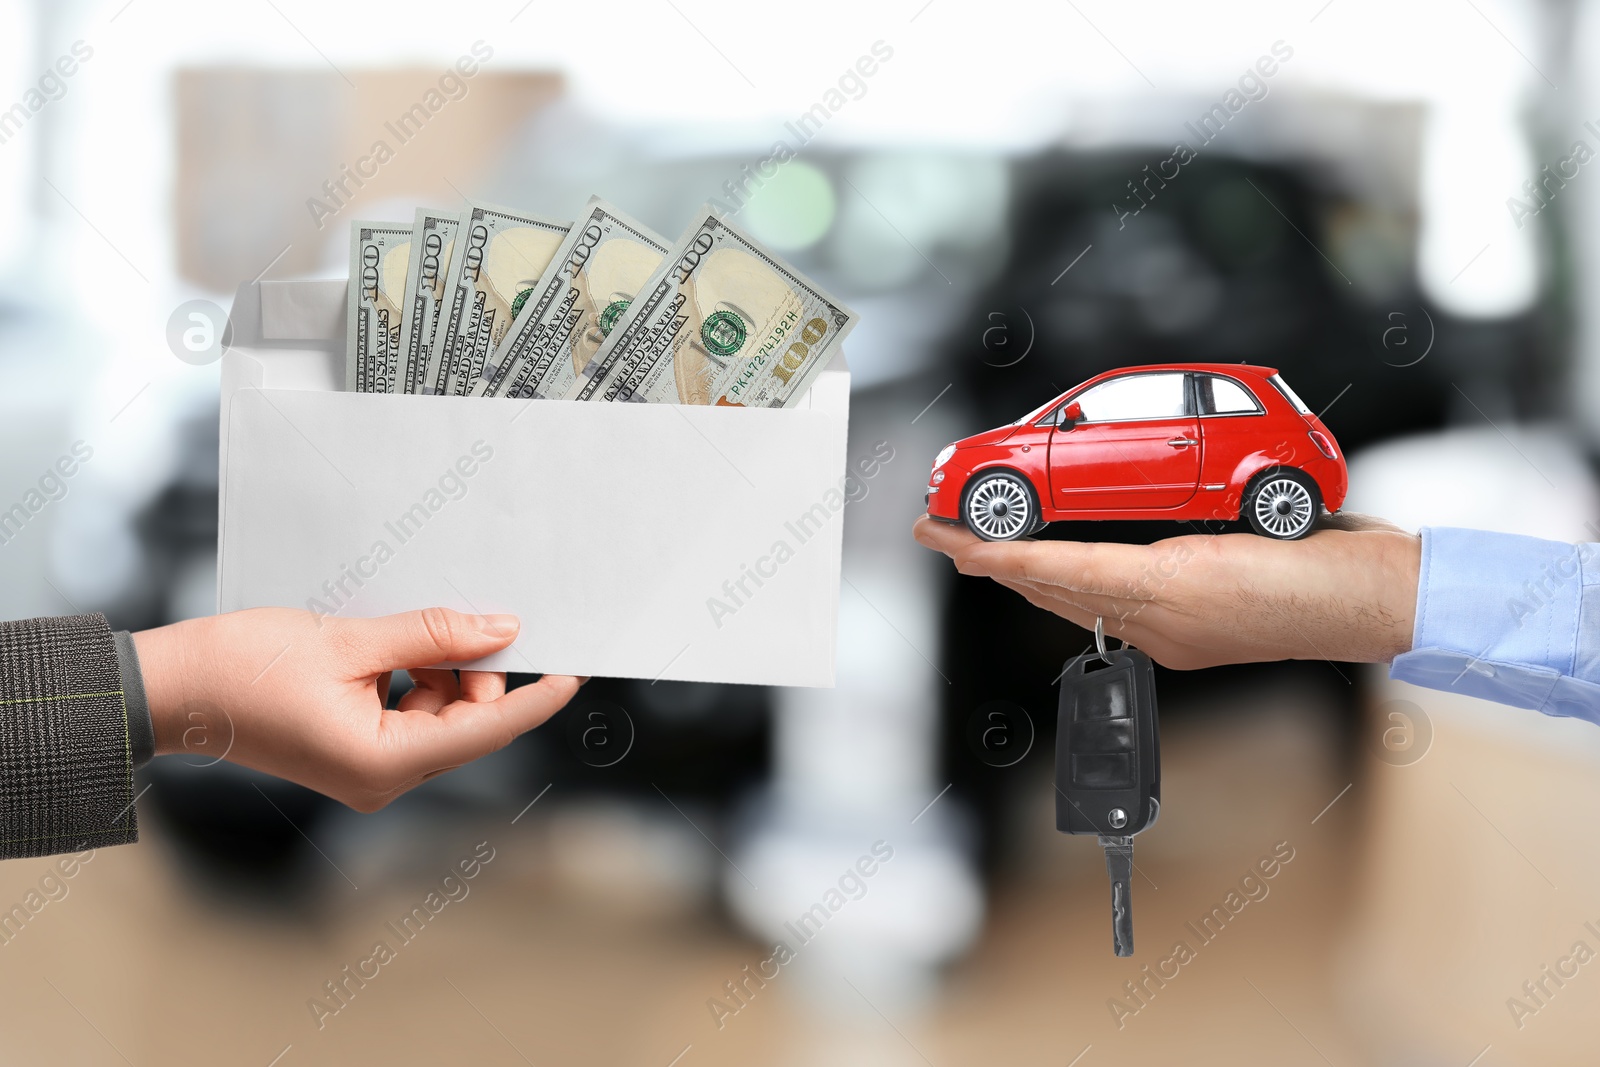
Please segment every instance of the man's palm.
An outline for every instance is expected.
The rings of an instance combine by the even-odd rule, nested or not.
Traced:
[[[963,574],[991,577],[1039,606],[1090,630],[1103,617],[1106,631],[1142,649],[1165,666],[1183,670],[1229,663],[1285,659],[1387,662],[1410,647],[1420,558],[1420,539],[1384,521],[1361,516],[1335,516],[1302,541],[1284,542],[1252,534],[1185,535],[1146,546],[1056,541],[983,542],[968,530],[922,517],[912,531],[919,542],[949,555]]]

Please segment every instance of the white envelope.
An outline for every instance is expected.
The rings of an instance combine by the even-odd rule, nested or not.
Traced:
[[[523,626],[514,646],[471,665],[480,669],[775,685],[832,686],[834,678],[849,380],[842,354],[824,371],[798,407],[784,410],[349,393],[342,391],[346,282],[332,281],[252,282],[237,292],[222,369],[218,610],[280,605],[362,618],[439,604],[474,613],[515,612]]]

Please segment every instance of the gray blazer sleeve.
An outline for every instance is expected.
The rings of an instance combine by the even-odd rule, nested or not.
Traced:
[[[0,859],[38,856],[135,842],[138,838],[133,779],[134,755],[118,649],[103,614],[0,622]]]

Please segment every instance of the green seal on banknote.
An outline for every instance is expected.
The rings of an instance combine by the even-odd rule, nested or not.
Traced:
[[[611,302],[603,309],[598,322],[602,336],[609,335],[617,321],[627,309],[632,302],[628,298]]]
[[[513,300],[510,307],[510,319],[515,320],[524,305],[534,290],[532,286],[520,291]]]
[[[744,322],[739,316],[731,312],[718,310],[704,320],[700,331],[702,339],[707,349],[716,355],[724,357],[730,356],[737,352],[746,340],[747,332]]]

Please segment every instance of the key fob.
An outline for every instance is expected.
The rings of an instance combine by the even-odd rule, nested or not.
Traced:
[[[1063,672],[1058,717],[1056,765],[1056,806],[1058,831],[1097,835],[1103,849],[1111,887],[1114,954],[1128,958],[1135,951],[1131,907],[1134,835],[1154,824],[1159,813],[1159,738],[1152,662],[1143,652],[1128,646],[1115,651],[1105,650],[1099,624],[1095,634],[1102,650],[1070,660]]]
[[[1060,832],[1120,837],[1133,836],[1154,823],[1159,812],[1160,790],[1159,738],[1153,667],[1148,655],[1137,649],[1127,648],[1082,654],[1068,663],[1061,678],[1056,745],[1056,823]]]

